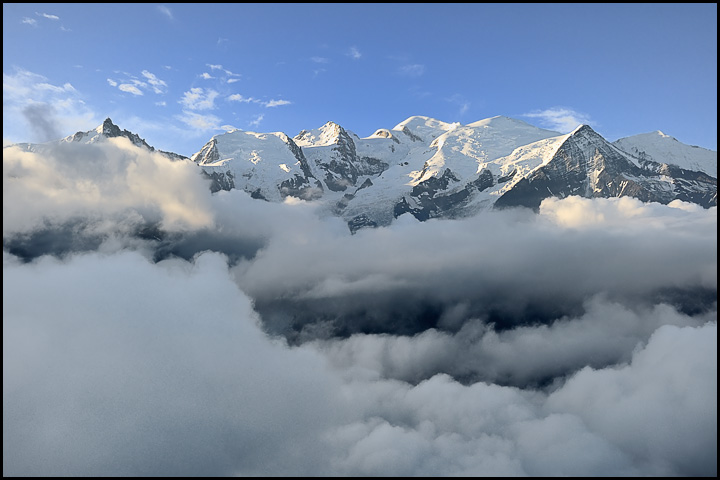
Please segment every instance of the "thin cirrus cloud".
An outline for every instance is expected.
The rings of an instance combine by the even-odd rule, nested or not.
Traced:
[[[124,83],[118,85],[118,89],[124,92],[133,94],[134,95],[139,96],[143,96],[143,92],[134,84],[130,84]]]
[[[56,15],[45,13],[40,13],[36,12],[36,15],[41,16],[48,19],[53,20],[60,20],[60,17]]]
[[[212,89],[204,89],[199,87],[195,87],[183,93],[183,97],[179,102],[186,108],[190,110],[208,110],[216,108],[214,102],[220,93]]]
[[[209,63],[205,65],[213,72],[218,72],[215,74],[220,76],[214,76],[207,72],[202,73],[200,76],[204,79],[208,80],[213,79],[219,79],[227,83],[234,83],[239,81],[242,75],[231,71],[225,68],[220,64],[209,64]]]
[[[264,106],[269,108],[279,106],[288,105],[292,103],[292,102],[285,100],[279,99],[281,100],[274,100],[274,99],[264,103]]]
[[[233,94],[226,98],[230,101],[244,103],[252,103],[259,104],[267,108],[270,108],[279,106],[288,105],[292,104],[292,102],[287,100],[279,99],[272,99],[268,101],[264,101],[257,99],[253,97],[246,97],[240,94]]]
[[[147,80],[147,82],[151,85],[154,92],[158,94],[165,93],[167,87],[167,83],[159,78],[154,74],[144,69],[141,73]]]
[[[262,122],[264,118],[264,114],[258,114],[253,120],[248,123],[249,126],[255,128],[259,127],[260,123]]]
[[[413,77],[417,77],[422,76],[425,72],[425,65],[421,64],[407,64],[399,67],[398,72],[402,75]]]
[[[452,104],[458,105],[458,115],[463,115],[469,110],[470,106],[470,102],[462,95],[458,94],[455,94],[445,100]]]
[[[183,110],[181,115],[176,116],[176,118],[192,129],[197,134],[204,134],[205,132],[224,129],[220,125],[221,121],[219,117],[211,114],[199,114],[193,111]]]
[[[170,20],[174,20],[174,16],[172,12],[169,7],[162,5],[158,5],[160,6],[157,6],[158,11]]]
[[[351,46],[347,55],[354,59],[360,59],[362,56],[362,54],[357,47],[353,46],[352,47]]]
[[[129,74],[125,74],[125,78],[121,80],[117,80],[110,78],[105,79],[111,87],[116,87],[122,91],[136,96],[140,96],[144,95],[144,90],[152,91],[156,94],[164,94],[167,90],[167,83],[159,78],[154,74],[145,69],[140,74],[146,79],[143,81]]]
[[[562,133],[568,133],[583,124],[591,125],[594,123],[588,115],[566,107],[553,107],[548,109],[526,113],[521,115],[525,117],[538,119],[543,127],[559,131]]]

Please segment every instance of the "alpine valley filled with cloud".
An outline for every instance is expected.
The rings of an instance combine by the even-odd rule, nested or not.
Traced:
[[[556,476],[717,476],[717,152],[684,144],[659,130],[609,142],[586,124],[564,134],[500,115],[462,125],[414,115],[363,138],[333,122],[290,136],[280,132],[260,133],[237,129],[213,136],[190,157],[157,149],[108,118],[101,124],[50,142],[5,144],[3,150],[3,475],[45,475]]]

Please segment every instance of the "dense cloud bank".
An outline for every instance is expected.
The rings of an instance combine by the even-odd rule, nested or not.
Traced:
[[[3,475],[717,475],[717,211],[685,203],[645,204],[633,199],[546,199],[538,214],[522,210],[483,213],[470,219],[418,221],[405,215],[388,227],[350,232],[340,219],[319,217],[314,204],[301,201],[272,204],[235,191],[210,195],[208,185],[192,164],[145,152],[119,139],[85,147],[69,144],[35,153],[12,147],[3,150]]]

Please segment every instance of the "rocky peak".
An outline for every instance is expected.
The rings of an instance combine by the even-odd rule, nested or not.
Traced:
[[[122,132],[120,128],[112,122],[111,118],[107,117],[104,121],[99,130],[99,133],[101,133],[107,137],[117,137],[122,135]]]

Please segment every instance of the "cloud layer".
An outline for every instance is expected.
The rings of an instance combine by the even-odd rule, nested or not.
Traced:
[[[191,162],[174,161],[120,139],[88,145],[64,143],[30,151],[17,147],[3,149],[3,475],[299,475],[308,476],[429,475],[715,476],[717,472],[717,211],[684,203],[644,204],[633,199],[549,199],[537,214],[523,210],[488,212],[469,219],[417,221],[405,215],[388,227],[351,232],[340,219],[323,217],[315,204],[298,200],[277,204],[256,200],[241,191],[210,193],[208,183]]]

